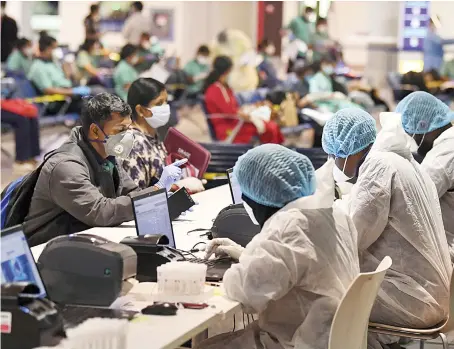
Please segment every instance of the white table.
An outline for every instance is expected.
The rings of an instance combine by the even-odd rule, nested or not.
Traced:
[[[209,307],[201,310],[192,310],[186,309],[178,310],[177,316],[143,316],[131,323],[128,338],[128,349],[175,348],[210,327],[217,324],[224,318],[231,315],[240,309],[240,304],[224,297],[220,289],[215,291],[215,296],[208,300]],[[232,203],[229,187],[226,185],[197,194],[193,196],[198,205],[194,206],[194,210],[173,223],[176,247],[180,249],[189,250],[199,241],[208,241],[205,237],[199,237],[204,232],[197,232],[187,235],[188,231],[199,228],[211,228],[215,218],[221,209]],[[101,236],[115,242],[120,242],[124,237],[136,235],[135,225],[133,220],[118,227],[101,227],[89,229],[83,232]],[[46,245],[44,244],[32,248],[32,252],[36,261]]]

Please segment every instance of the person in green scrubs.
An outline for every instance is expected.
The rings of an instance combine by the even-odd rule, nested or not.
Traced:
[[[69,105],[65,107],[67,113],[80,113],[82,102],[81,96],[90,95],[91,89],[86,86],[79,86],[73,87],[72,83],[65,75],[61,67],[56,58],[58,45],[56,39],[47,35],[42,35],[39,40],[39,57],[34,60],[31,66],[27,77],[38,91],[43,95],[58,95],[71,96],[71,101]],[[57,114],[61,111],[62,106],[67,103],[58,98],[55,102],[51,102],[47,107],[46,114]]]
[[[306,7],[303,14],[293,19],[287,27],[297,39],[301,40],[308,45],[308,46],[312,44],[312,36],[314,32],[314,24],[316,20],[317,16],[313,9],[309,7]]]
[[[445,61],[443,65],[440,74],[441,72],[442,77],[447,79],[449,80],[453,80],[454,82],[454,59],[449,60],[451,61]]]
[[[210,60],[209,62],[210,50],[206,45],[203,45],[198,48],[195,58],[187,63],[183,69],[192,82],[188,87],[188,93],[191,95],[196,95],[201,92],[203,85],[204,80],[208,74],[210,70]]]
[[[76,64],[82,76],[82,78],[86,83],[92,79],[98,80],[98,74],[99,60],[100,58],[99,53],[101,49],[99,42],[95,39],[86,39],[84,43],[80,47],[78,54],[77,52]]]
[[[159,61],[159,57],[164,53],[159,50],[153,50],[153,46],[151,42],[151,36],[149,32],[143,32],[141,36],[140,43],[138,47],[138,51],[137,54],[138,58],[138,62],[135,67],[139,74],[148,70],[152,67],[153,64]]]
[[[34,60],[31,66],[27,77],[42,94],[56,94],[72,96],[75,95],[87,95],[90,93],[90,89],[84,86],[74,87],[73,88],[71,80],[67,79],[60,65],[56,61],[55,57],[57,52],[56,50],[58,47],[56,39],[47,35],[42,35],[39,40],[39,46],[40,56]]]
[[[323,57],[328,55],[330,49],[334,46],[334,42],[330,38],[328,32],[328,24],[326,18],[318,18],[316,25],[316,30],[312,37],[313,53],[313,59],[312,57],[313,62],[320,61]]]
[[[21,38],[17,41],[15,49],[9,56],[6,63],[7,70],[18,73],[22,73],[27,75],[29,71],[32,64],[33,49],[31,41],[26,38]]]
[[[128,90],[133,81],[135,81],[139,76],[139,74],[135,68],[135,66],[138,62],[138,51],[136,46],[128,44],[121,49],[120,58],[121,59],[114,71],[113,77],[115,85],[115,91],[117,95],[126,101],[127,97]]]

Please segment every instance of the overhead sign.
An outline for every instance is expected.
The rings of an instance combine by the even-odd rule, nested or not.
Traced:
[[[429,25],[430,17],[429,9],[430,1],[404,1],[403,19],[402,39],[401,46],[404,51],[422,51],[423,47],[424,39],[426,36]]]

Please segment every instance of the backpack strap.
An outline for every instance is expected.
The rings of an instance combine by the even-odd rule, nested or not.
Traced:
[[[16,187],[18,183],[20,183],[24,177],[22,176],[9,184],[6,190],[4,195],[2,195],[1,202],[1,216],[0,229],[4,229],[5,222],[7,215],[7,209],[10,199],[11,194]]]

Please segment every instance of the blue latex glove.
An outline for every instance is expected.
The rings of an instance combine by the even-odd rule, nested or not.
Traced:
[[[72,90],[73,94],[84,96],[86,96],[90,94],[91,90],[88,86],[77,86],[79,87],[74,87]]]
[[[183,159],[181,160],[175,161],[174,163],[163,168],[163,171],[161,176],[157,184],[155,185],[159,188],[165,188],[168,192],[173,184],[180,179],[182,172],[181,167],[177,167],[187,162],[187,159]]]

